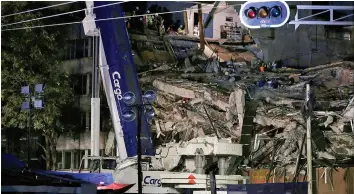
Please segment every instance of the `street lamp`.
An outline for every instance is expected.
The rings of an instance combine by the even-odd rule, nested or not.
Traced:
[[[143,103],[141,104],[135,104],[135,102],[136,98],[134,93],[130,92],[126,92],[122,97],[123,102],[127,104],[128,106],[122,110],[122,117],[124,121],[129,122],[133,121],[138,118],[137,129],[138,127],[137,132],[138,162],[137,160],[138,166],[138,194],[142,194],[142,183],[143,179],[142,175],[141,156],[142,155],[141,148],[141,117],[145,115],[146,117],[150,119],[154,117],[155,113],[153,108],[150,104],[156,100],[156,94],[153,90],[148,90],[142,95]]]
[[[35,86],[35,90],[34,95],[32,95],[30,86],[25,86],[21,87],[21,94],[25,97],[25,101],[22,102],[22,104],[21,109],[27,111],[28,111],[28,123],[27,144],[27,162],[29,167],[30,161],[30,137],[31,117],[31,110],[32,108],[39,109],[43,108],[43,104],[42,95],[44,90],[43,89],[43,84],[36,84]]]

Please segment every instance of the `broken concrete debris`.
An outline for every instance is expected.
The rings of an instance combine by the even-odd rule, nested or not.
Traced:
[[[304,107],[305,89],[306,84],[310,83],[315,99],[312,122],[314,147],[319,149],[314,156],[318,159],[324,159],[332,160],[336,157],[336,162],[354,157],[354,63],[349,61],[342,61],[330,64],[304,69],[298,69],[282,67],[280,62],[264,63],[249,51],[237,49],[231,49],[218,45],[214,45],[207,47],[214,53],[209,56],[199,51],[192,45],[185,49],[187,54],[182,57],[178,55],[179,62],[166,69],[167,73],[151,70],[141,77],[144,87],[153,87],[157,94],[157,102],[155,108],[157,116],[151,128],[156,131],[160,146],[165,146],[170,142],[186,142],[198,137],[205,136],[223,138],[231,138],[233,142],[239,142],[242,132],[242,127],[246,119],[253,119],[252,140],[247,144],[250,144],[250,165],[265,165],[271,161],[275,162],[277,166],[295,165],[299,154],[306,155],[306,149],[300,149],[303,137],[306,132],[306,127]],[[257,108],[255,116],[247,118],[247,105],[251,100],[257,103]],[[182,45],[178,45],[179,52],[184,49]],[[264,66],[265,72],[260,72],[260,66]],[[257,144],[262,146],[252,146]]]

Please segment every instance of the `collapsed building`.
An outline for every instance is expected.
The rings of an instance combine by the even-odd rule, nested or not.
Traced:
[[[250,167],[255,168],[295,167],[299,156],[302,162],[307,150],[302,148],[304,135],[306,131],[304,104],[306,83],[310,83],[315,99],[312,123],[315,166],[344,166],[352,164],[353,149],[353,63],[351,58],[341,61],[344,56],[353,53],[352,44],[349,40],[339,42],[335,39],[327,40],[320,27],[310,27],[307,32],[299,28],[300,33],[293,33],[293,28],[285,27],[278,29],[263,29],[259,31],[252,31],[252,36],[237,26],[236,31],[242,33],[237,41],[226,39],[233,35],[222,36],[220,31],[220,39],[215,39],[216,32],[209,37],[206,32],[205,50],[201,52],[199,38],[195,36],[192,26],[183,36],[171,35],[160,37],[153,32],[147,32],[147,36],[130,33],[130,38],[136,64],[139,70],[140,84],[146,89],[152,89],[158,93],[155,109],[157,117],[151,121],[151,128],[155,134],[155,146],[161,150],[161,157],[165,156],[164,152],[174,145],[179,144],[183,146],[189,142],[214,142],[221,139],[227,139],[233,142],[243,144],[243,157],[234,157],[228,158],[229,169],[228,173],[233,174],[237,169]],[[114,149],[114,136],[110,133],[102,138],[101,150],[106,146],[106,155]],[[87,140],[84,148],[79,139],[77,149],[84,149],[89,154],[89,134],[80,140]],[[267,63],[284,55],[287,57],[295,55],[302,60],[286,60]],[[313,61],[320,61],[323,65],[305,69],[292,69],[290,65],[302,68],[311,64],[319,65]],[[306,53],[318,50],[311,55],[300,56],[299,49]],[[65,157],[74,161],[74,155],[72,151],[70,155]],[[195,171],[195,167],[183,167],[188,171]],[[86,114],[87,122],[90,114]],[[62,145],[70,145],[63,141]],[[335,47],[329,46],[335,42]],[[222,25],[217,28],[225,29]],[[261,65],[265,71],[260,70]],[[259,40],[264,36],[264,40]],[[113,128],[107,124],[108,128]]]
[[[235,173],[238,169],[250,167],[255,168],[265,168],[286,167],[295,171],[295,167],[299,170],[304,167],[306,152],[304,148],[306,132],[305,89],[306,84],[310,83],[313,98],[312,135],[314,165],[330,167],[350,165],[353,161],[354,151],[354,63],[350,61],[340,61],[304,69],[296,69],[282,66],[281,62],[264,63],[258,56],[260,52],[250,40],[247,46],[223,43],[208,43],[204,51],[200,51],[199,44],[189,38],[181,37],[164,38],[165,45],[169,44],[166,53],[172,54],[176,62],[153,62],[149,64],[148,60],[139,59],[152,68],[139,73],[141,86],[157,91],[157,102],[155,106],[156,117],[151,123],[152,130],[156,133],[155,142],[156,147],[169,150],[172,145],[198,141],[210,141],[204,139],[230,139],[243,145],[243,157],[228,157],[228,173]],[[187,171],[194,171],[196,168],[185,167]],[[302,167],[296,164],[299,159]],[[142,56],[138,54],[134,58]]]

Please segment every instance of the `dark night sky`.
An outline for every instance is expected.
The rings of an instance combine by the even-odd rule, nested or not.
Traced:
[[[170,1],[148,1],[148,6],[146,7],[150,7],[152,5],[157,4],[162,7],[166,7],[168,10],[172,11],[176,11],[183,10],[187,8],[189,8],[195,4],[187,2],[186,1],[182,2]],[[184,20],[183,17],[183,13],[182,12],[178,13],[175,13],[173,16],[174,21],[179,20],[180,20],[182,24]]]

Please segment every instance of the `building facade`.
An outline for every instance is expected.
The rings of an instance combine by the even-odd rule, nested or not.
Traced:
[[[79,24],[71,26],[71,33],[69,39],[66,44],[65,49],[64,61],[62,65],[62,71],[68,72],[72,76],[74,85],[74,90],[77,97],[77,102],[74,106],[79,106],[80,110],[80,122],[82,127],[81,132],[78,136],[74,137],[63,134],[58,138],[57,147],[57,153],[58,169],[78,169],[82,158],[85,155],[91,155],[90,151],[91,147],[91,102],[92,80],[92,66],[93,62],[92,53],[92,37],[85,36],[82,24]],[[105,146],[108,139],[109,130],[111,129],[109,122],[110,116],[103,113],[108,110],[108,106],[105,100],[105,95],[102,87],[100,87],[101,109],[101,113],[100,154],[110,156],[115,155],[113,148],[109,154],[105,154]],[[87,168],[88,161],[83,163]]]
[[[213,39],[237,39],[236,33],[244,28],[241,22],[238,14],[234,8],[226,2],[220,2],[215,11],[211,20],[209,24],[205,29],[205,37]],[[187,21],[186,23],[188,31],[188,36],[199,36],[198,22],[198,9],[197,5],[196,5],[186,10],[187,17]],[[202,4],[202,17],[204,22],[213,8],[214,4]]]

